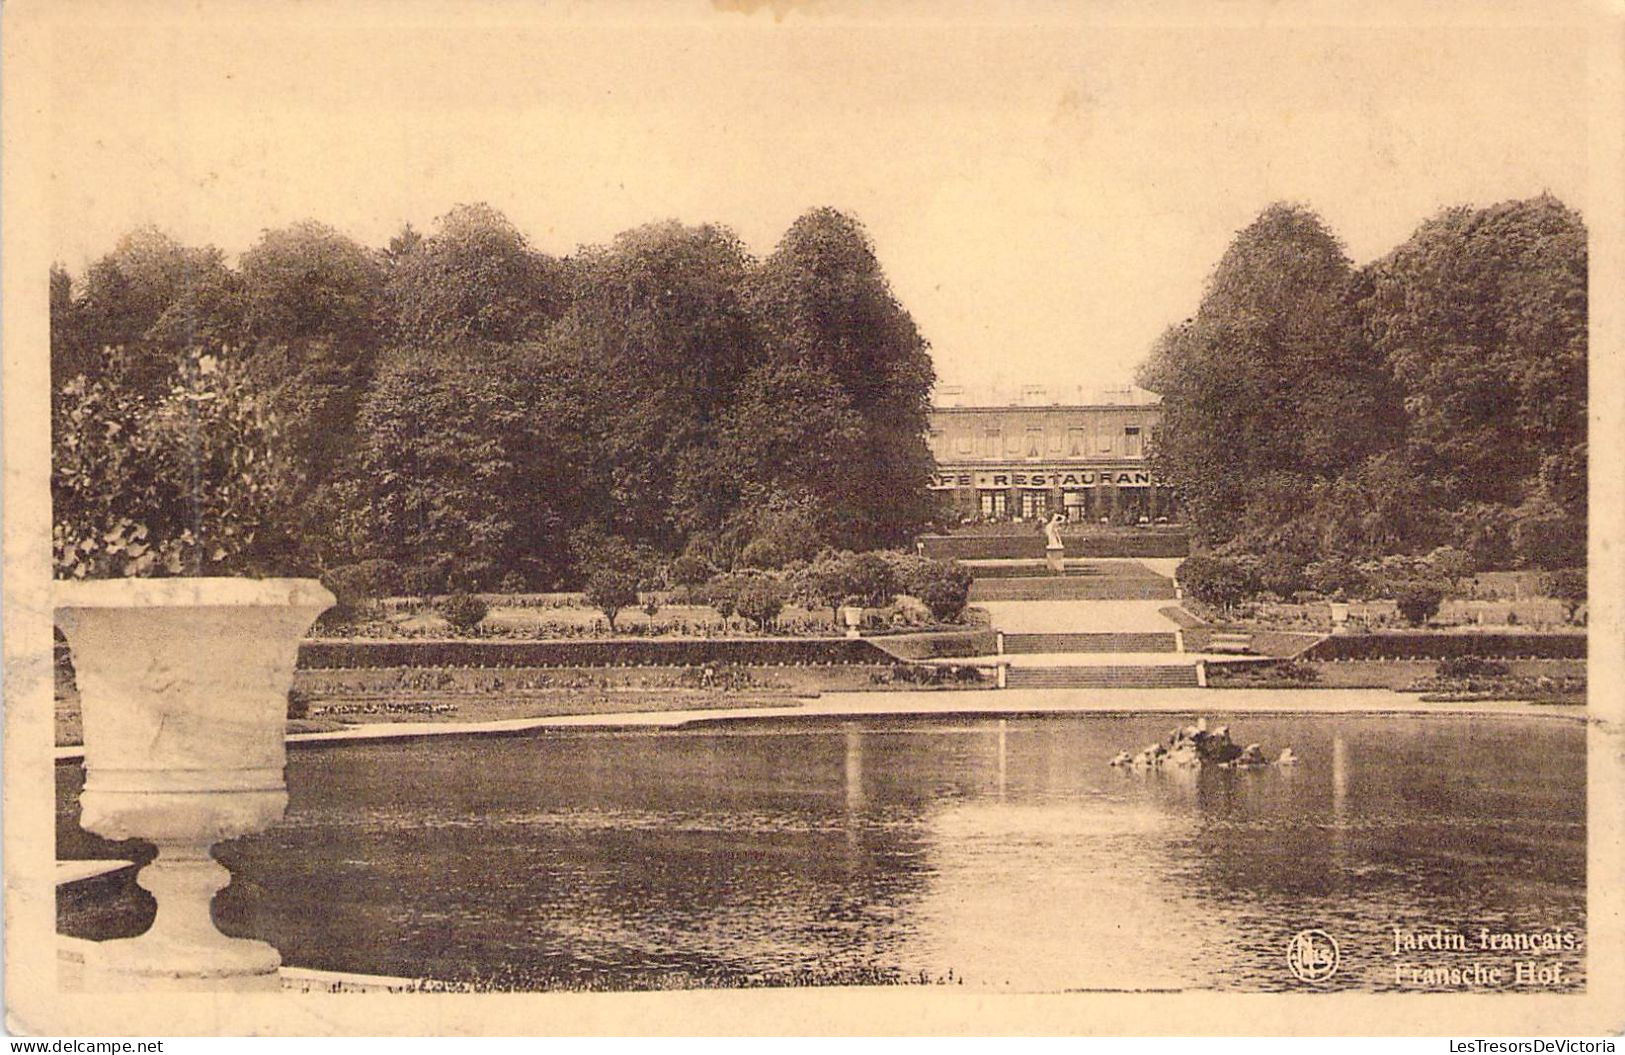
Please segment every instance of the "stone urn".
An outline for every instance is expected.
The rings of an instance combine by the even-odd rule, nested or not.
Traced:
[[[218,841],[263,830],[282,816],[286,803],[284,734],[287,700],[300,639],[335,598],[314,579],[168,578],[56,582],[55,621],[70,645],[82,705],[85,783],[81,799],[83,828],[111,839],[141,838],[157,844],[158,856],[137,875],[158,903],[154,925],[138,937],[98,943],[86,953],[85,988],[106,990],[159,989],[248,990],[279,988],[280,954],[266,942],[227,937],[212,923],[211,899],[232,877],[209,852]]]
[[[849,638],[857,638],[861,636],[861,628],[864,609],[860,606],[848,605],[841,608],[845,627],[845,635]]]
[[[1346,634],[1350,632],[1348,622],[1350,611],[1350,605],[1345,602],[1329,602],[1333,634]]]

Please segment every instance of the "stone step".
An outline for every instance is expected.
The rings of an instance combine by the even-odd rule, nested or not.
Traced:
[[[1040,689],[1045,688],[1193,688],[1199,685],[1194,666],[1144,666],[1114,665],[1110,666],[1048,667],[1026,667],[1012,666],[1008,669],[1006,688]]]
[[[1072,577],[1087,577],[1099,581],[1122,578],[1155,580],[1165,578],[1139,562],[1124,560],[1114,561],[1068,561],[1062,571],[1053,570],[1045,561],[1025,561],[1005,564],[993,563],[966,565],[975,579],[1044,578],[1067,576]]]
[[[1171,600],[1175,598],[1172,580],[1157,576],[1108,577],[1064,576],[1001,578],[977,578],[973,581],[969,596],[970,602],[1016,600]]]
[[[1059,633],[1005,633],[1004,638],[1004,652],[1010,654],[1063,653],[1134,653],[1177,652],[1177,636],[1171,632],[1063,632]]]
[[[922,536],[919,540],[924,555],[936,559],[1002,559],[1043,558],[1047,542],[1043,531],[1035,529],[1017,534]],[[1143,557],[1185,557],[1189,551],[1189,535],[1179,530],[1156,530],[1099,536],[1076,536],[1063,533],[1068,557],[1128,558]]]

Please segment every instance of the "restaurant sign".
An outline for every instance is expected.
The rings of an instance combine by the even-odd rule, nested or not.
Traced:
[[[1129,488],[1152,486],[1150,470],[1135,469],[1039,469],[1035,470],[968,470],[940,471],[934,474],[931,487],[939,490],[964,488],[987,489],[1072,489],[1112,486]]]

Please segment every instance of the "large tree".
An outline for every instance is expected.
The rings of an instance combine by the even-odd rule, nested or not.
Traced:
[[[818,415],[839,417],[850,409],[861,435],[851,442],[844,425],[831,434],[804,432],[804,441],[850,459],[840,479],[824,481],[817,496],[834,544],[861,548],[900,543],[929,520],[931,508],[927,486],[932,464],[925,442],[934,374],[927,343],[891,289],[866,231],[856,219],[828,207],[815,209],[798,218],[775,249],[750,278],[750,312],[764,335],[768,360],[787,376],[832,394]],[[777,387],[790,400],[762,412],[794,417],[804,413],[796,385]]]
[[[351,557],[390,559],[410,568],[437,567],[445,585],[493,589],[508,571],[520,571],[542,585],[568,561],[565,538],[601,479],[587,437],[583,391],[592,381],[575,376],[573,364],[557,362],[535,347],[482,345],[393,352],[385,356],[358,419],[358,442],[352,466],[335,488],[341,497],[339,533],[346,536]]]
[[[155,399],[171,387],[188,352],[230,353],[241,337],[241,306],[237,279],[218,249],[185,247],[154,227],[142,227],[124,236],[110,253],[90,265],[73,312],[60,318],[75,328],[65,342],[83,350],[79,360],[88,374],[109,374],[133,394]]]
[[[1179,489],[1195,525],[1209,538],[1228,538],[1238,530],[1279,522],[1301,510],[1309,489],[1397,442],[1398,402],[1380,359],[1362,338],[1356,307],[1360,286],[1342,246],[1317,215],[1300,206],[1276,204],[1236,236],[1211,277],[1196,316],[1167,331],[1140,372],[1139,383],[1163,396],[1164,421],[1152,447],[1153,462],[1162,478]]]
[[[510,343],[537,338],[557,315],[561,305],[561,268],[557,261],[531,250],[522,234],[500,212],[483,203],[459,206],[440,218],[432,235],[421,239],[409,228],[389,246],[387,292],[393,339],[403,347],[424,347],[472,341]]]
[[[741,289],[751,261],[735,234],[714,224],[690,227],[669,221],[627,231],[608,246],[584,250],[574,261],[571,305],[548,344],[598,376],[597,432],[609,466],[608,499],[601,512],[615,534],[670,550],[680,544],[685,531],[673,503],[673,487],[681,465],[713,442],[726,409],[734,402],[742,374],[759,358],[757,338],[743,304]]]
[[[1409,240],[1371,267],[1371,292],[1365,304],[1368,332],[1405,391],[1408,452],[1414,464],[1444,489],[1452,501],[1483,501],[1516,504],[1532,495],[1549,458],[1548,475],[1563,476],[1565,459],[1570,477],[1583,478],[1587,419],[1587,259],[1585,227],[1577,214],[1549,195],[1480,209],[1452,208],[1425,222]]]

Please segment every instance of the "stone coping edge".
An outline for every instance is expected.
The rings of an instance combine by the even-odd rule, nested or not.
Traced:
[[[277,606],[328,608],[336,602],[334,596],[315,579],[300,578],[172,577],[168,578],[137,578],[54,581],[52,588],[53,604],[60,608],[236,607]]]

